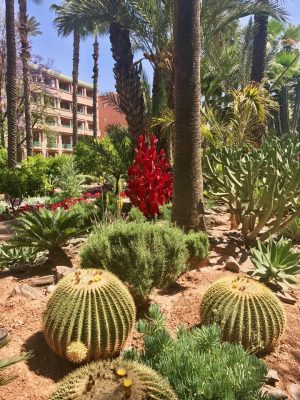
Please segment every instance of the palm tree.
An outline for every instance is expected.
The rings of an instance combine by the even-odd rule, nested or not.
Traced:
[[[126,4],[121,0],[84,0],[79,2],[75,0],[69,0],[63,4],[59,11],[56,19],[56,23],[61,26],[68,26],[69,28],[82,27],[80,28],[100,26],[103,32],[109,33],[111,44],[112,55],[115,61],[114,72],[116,83],[116,89],[120,99],[120,107],[126,118],[132,138],[136,142],[144,126],[144,102],[143,93],[140,76],[140,64],[136,65],[133,61],[133,52],[130,40],[130,32],[119,20],[120,15],[127,13],[127,8],[124,8]]]
[[[98,121],[97,114],[98,106],[97,108],[98,102],[98,86],[99,66],[98,68],[99,52],[98,34],[96,31],[95,36],[95,38],[93,46],[94,50],[93,55],[94,64],[93,69],[93,135],[96,139],[97,136],[98,130]]]
[[[72,142],[74,148],[77,144],[78,140],[78,124],[77,120],[78,108],[78,80],[79,72],[80,50],[80,35],[79,31],[75,29],[73,32],[73,60],[72,83],[73,88],[72,99],[72,111],[73,129]]]
[[[17,117],[16,113],[17,107],[17,79],[16,58],[17,60],[16,51],[15,24],[14,0],[5,0],[6,8],[6,33],[7,55],[7,82],[6,86],[7,104],[8,139],[8,164],[9,168],[15,168],[17,164]]]
[[[200,53],[201,49],[200,36],[200,2],[196,0],[191,0],[187,2],[176,0],[174,16],[174,48],[175,86],[175,141],[174,164],[174,184],[172,214],[172,221],[186,230],[194,230],[205,229],[204,216],[203,191],[201,163],[200,111],[201,92],[200,77]]]
[[[32,126],[32,122],[30,106],[30,95],[29,72],[29,67],[28,62],[30,57],[28,37],[28,27],[27,4],[27,0],[18,0],[19,6],[19,29],[21,45],[21,55],[23,70],[23,79],[24,101],[25,125],[26,139],[26,143],[27,157],[32,156],[33,143]]]

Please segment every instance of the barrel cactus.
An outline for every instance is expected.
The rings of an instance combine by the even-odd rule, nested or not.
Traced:
[[[95,362],[88,365],[84,366],[73,372],[60,382],[55,392],[51,395],[49,400],[71,400],[75,399],[86,400],[90,399],[107,400],[121,400],[125,399],[140,400],[150,399],[155,400],[177,400],[177,397],[167,382],[163,379],[154,371],[150,368],[135,362],[117,359],[112,361],[105,361]]]
[[[267,353],[271,350],[282,335],[286,324],[285,312],[280,302],[274,294],[266,287],[262,284],[251,278],[240,276],[228,276],[212,284],[202,299],[200,310],[202,323],[206,325],[215,323],[221,327],[223,336],[223,340],[244,345],[244,348],[253,352]]]
[[[113,357],[119,353],[130,333],[135,322],[135,307],[132,297],[122,282],[110,272],[97,269],[89,269],[75,271],[62,279],[48,301],[43,319],[44,331],[45,338],[52,350],[60,356],[66,358],[71,362],[78,363]]]

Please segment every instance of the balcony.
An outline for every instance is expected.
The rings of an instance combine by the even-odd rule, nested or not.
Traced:
[[[59,146],[58,145],[57,143],[53,143],[51,142],[46,145],[48,146],[46,147],[55,149]]]
[[[72,144],[71,143],[65,144],[63,142],[62,147],[64,149],[72,150]]]
[[[40,141],[33,141],[33,146],[36,147],[41,147],[42,145]]]

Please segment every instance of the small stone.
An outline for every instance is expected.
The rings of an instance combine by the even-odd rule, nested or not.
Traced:
[[[240,267],[238,262],[231,256],[227,261],[225,265],[225,270],[230,271],[235,273],[239,273],[240,271]]]
[[[240,251],[238,247],[234,244],[230,243],[219,243],[212,249],[214,250],[218,253],[230,256],[232,256],[239,253]]]
[[[46,295],[49,294],[54,293],[52,292],[56,289],[56,285],[52,284],[54,285],[49,285],[46,289]]]
[[[32,265],[28,263],[22,263],[20,264],[15,264],[11,265],[10,270],[11,272],[16,273],[22,273],[26,272],[32,268]]]
[[[271,386],[266,385],[262,388],[261,392],[270,396],[275,400],[288,400],[288,395],[284,392],[281,390]]]
[[[48,276],[43,276],[30,278],[21,281],[21,283],[25,283],[31,286],[45,286],[49,285],[54,284],[55,280],[55,276],[53,275],[46,275]]]
[[[276,295],[279,299],[280,300],[284,303],[294,305],[296,303],[296,299],[289,294],[290,293],[277,292]]]
[[[44,299],[43,298],[42,293],[37,289],[26,284],[20,284],[16,286],[15,286],[11,293],[9,297],[12,297],[18,295],[23,296],[32,300]]]
[[[269,369],[269,370],[266,377],[266,383],[272,386],[275,386],[276,382],[280,381],[279,380],[279,377],[277,371],[273,369]]]
[[[290,394],[292,398],[292,400],[300,400],[300,384],[292,384],[288,386],[288,389]]]
[[[56,269],[56,273],[57,281],[61,280],[63,278],[69,274],[74,271],[74,269],[66,266],[58,266],[54,269]]]

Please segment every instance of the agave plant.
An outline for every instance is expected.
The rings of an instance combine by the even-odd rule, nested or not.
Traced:
[[[291,250],[292,242],[283,238],[276,242],[271,237],[266,245],[259,241],[258,242],[258,248],[251,249],[251,260],[255,267],[256,268],[248,273],[254,277],[258,277],[261,282],[269,286],[273,289],[285,292],[291,287],[296,288],[300,288],[297,279],[293,276],[300,273],[300,253],[295,253]]]
[[[2,386],[8,383],[16,377],[8,375],[3,374],[3,371],[10,366],[19,362],[22,361],[29,359],[33,355],[30,353],[21,353],[21,354],[8,358],[0,359],[0,386]],[[4,340],[0,340],[0,349],[5,346],[8,342],[8,341],[9,340],[5,339]]]
[[[17,247],[11,248],[9,244],[4,243],[0,245],[0,268],[7,268],[18,265],[23,264],[29,264],[33,266],[40,265],[45,262],[44,253],[38,251],[34,248],[30,247]]]
[[[29,247],[33,248],[37,251],[48,251],[50,260],[57,265],[62,262],[65,263],[60,265],[70,265],[70,261],[62,247],[66,244],[67,241],[81,233],[82,229],[79,228],[80,220],[80,214],[60,209],[53,211],[47,210],[45,208],[36,213],[25,213],[19,220],[19,224],[15,229],[15,235],[9,242],[9,247]]]

